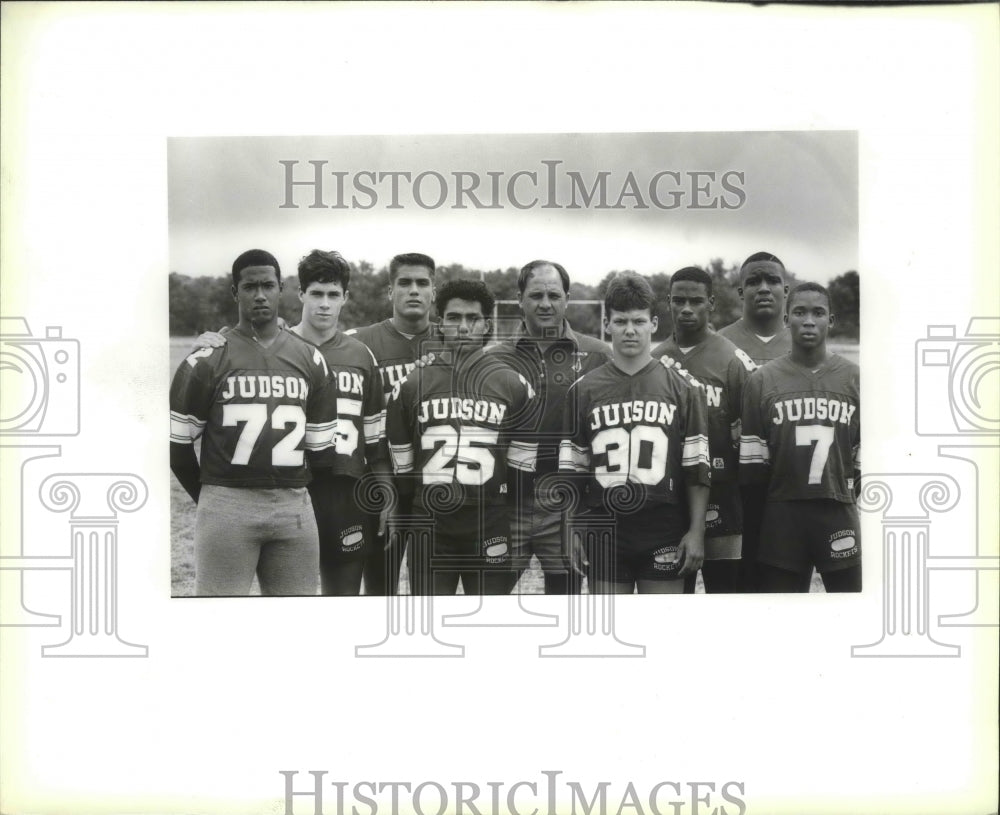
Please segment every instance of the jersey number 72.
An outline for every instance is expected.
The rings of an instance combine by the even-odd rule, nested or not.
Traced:
[[[272,413],[270,419],[271,429],[282,430],[291,425],[291,429],[273,446],[271,453],[271,466],[303,466],[303,450],[297,449],[305,434],[306,417],[301,405],[278,405]],[[231,461],[232,465],[248,465],[257,441],[267,424],[268,414],[267,406],[263,404],[228,404],[223,405],[222,426],[238,426],[241,422],[244,426],[237,441]]]

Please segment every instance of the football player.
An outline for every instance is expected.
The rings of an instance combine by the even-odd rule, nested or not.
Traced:
[[[792,352],[761,367],[751,375],[744,392],[740,454],[740,479],[755,501],[765,499],[758,557],[760,589],[766,592],[808,592],[813,568],[818,571],[828,592],[861,591],[861,545],[856,500],[859,489],[860,411],[858,365],[827,351],[826,338],[834,319],[827,290],[816,283],[803,283],[791,291],[786,304],[786,321],[791,334]]]
[[[590,587],[591,593],[682,593],[686,575],[694,575],[703,564],[706,510],[711,476],[705,391],[690,376],[651,357],[651,338],[657,327],[654,293],[647,279],[628,271],[614,277],[607,288],[605,328],[611,333],[613,360],[578,380],[570,389],[564,422],[567,437],[561,442],[559,466],[573,488],[582,491],[586,512],[573,523],[589,541]],[[610,518],[614,525],[614,538],[588,534],[588,523],[607,529]]]
[[[569,275],[560,264],[543,260],[535,260],[521,268],[517,282],[523,321],[512,337],[507,337],[487,350],[524,375],[536,393],[537,405],[534,413],[525,416],[526,428],[539,444],[535,474],[525,476],[518,490],[518,505],[512,528],[512,565],[516,578],[526,569],[533,554],[537,557],[544,574],[545,594],[581,593],[582,574],[578,564],[572,564],[563,543],[561,514],[545,491],[551,480],[545,477],[557,471],[564,407],[569,387],[578,377],[611,360],[610,350],[603,341],[574,332],[565,317],[570,283]]]
[[[369,514],[363,511],[357,497],[358,481],[368,472],[380,472],[388,468],[384,439],[384,396],[374,357],[364,344],[338,330],[339,315],[349,296],[350,266],[339,253],[314,250],[298,264],[299,298],[302,303],[302,321],[288,330],[319,348],[338,383],[338,417],[336,451],[329,449],[311,460],[313,477],[309,489],[319,530],[321,591],[328,596],[359,595],[364,557],[376,543],[376,528]],[[219,333],[204,333],[196,342],[197,347],[218,347],[226,342],[226,329]]]
[[[270,253],[255,249],[242,253],[232,265],[232,291],[239,308],[239,321],[222,347],[196,350],[179,366],[171,385],[171,469],[198,506],[194,534],[196,595],[247,595],[255,573],[263,595],[315,595],[320,554],[317,528],[308,490],[310,472],[306,453],[319,454],[334,447],[337,410],[336,386],[319,351],[277,324],[277,306],[282,284],[278,262]],[[195,453],[193,441],[202,438],[200,462]]]
[[[758,366],[787,354],[791,349],[791,339],[784,321],[784,303],[789,290],[785,280],[785,267],[777,257],[767,252],[757,252],[748,257],[741,266],[738,293],[743,302],[743,316],[733,323],[719,330],[720,334],[750,356]],[[745,495],[742,504],[744,522],[741,563],[741,584],[744,591],[753,592],[758,590],[756,555],[759,543],[755,536],[760,526],[762,507],[759,503],[746,500]]]
[[[441,287],[436,296],[442,342],[426,365],[414,371],[394,389],[387,407],[387,435],[401,502],[413,495],[413,513],[434,518],[434,539],[410,541],[408,561],[412,594],[455,594],[460,578],[464,594],[505,594],[511,589],[509,554],[510,501],[509,470],[532,470],[538,444],[513,437],[533,395],[527,381],[494,356],[483,353],[483,345],[491,333],[494,298],[481,281],[453,280]]]
[[[705,389],[709,427],[709,448],[712,466],[711,486],[706,517],[705,556],[702,571],[706,593],[732,593],[740,590],[740,561],[742,537],[742,513],[737,473],[743,388],[749,375],[757,367],[748,355],[709,327],[709,316],[714,307],[712,280],[708,273],[698,267],[686,267],[675,273],[670,280],[669,302],[674,330],[672,336],[653,350],[653,357],[687,370]]]
[[[436,263],[429,256],[418,253],[407,253],[394,256],[389,265],[389,297],[393,311],[392,316],[381,322],[368,326],[347,330],[345,334],[359,340],[368,347],[376,359],[386,397],[415,368],[415,362],[421,355],[421,344],[431,339],[430,314],[435,294],[434,276]],[[369,550],[364,569],[365,594],[370,595],[397,594],[403,554],[391,537],[381,537]]]
[[[309,487],[320,535],[320,569],[322,594],[333,596],[359,595],[365,557],[376,544],[374,526],[357,498],[358,481],[368,472],[387,467],[384,440],[384,396],[376,362],[370,350],[362,343],[338,330],[339,314],[349,297],[350,266],[339,253],[313,250],[298,265],[299,297],[303,305],[301,322],[290,330],[319,348],[338,383],[338,411],[336,449],[323,452],[313,463],[313,479]]]
[[[743,316],[733,323],[719,330],[720,334],[749,355],[756,364],[761,365],[786,354],[791,350],[791,342],[788,330],[783,321],[785,299],[788,293],[788,287],[785,282],[785,267],[777,257],[767,252],[758,252],[748,257],[741,266],[738,293],[743,302]]]

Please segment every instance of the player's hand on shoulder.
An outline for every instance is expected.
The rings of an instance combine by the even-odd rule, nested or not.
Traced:
[[[227,328],[225,326],[218,332],[206,331],[199,335],[195,340],[193,350],[199,350],[207,348],[218,348],[224,346],[227,341],[225,336],[222,332]]]

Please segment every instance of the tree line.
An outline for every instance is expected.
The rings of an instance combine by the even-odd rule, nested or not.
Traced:
[[[189,276],[172,271],[169,276],[169,329],[171,335],[194,335],[226,325],[235,325],[238,310],[231,294],[231,279],[227,276]],[[367,260],[351,264],[350,296],[341,314],[341,326],[347,328],[368,325],[392,316],[388,297],[388,266],[376,270]],[[857,271],[848,271],[827,282],[836,321],[829,336],[857,341],[859,334],[859,277]],[[704,268],[712,278],[715,307],[710,319],[717,330],[741,317],[742,304],[738,296],[739,266],[726,266],[722,260],[714,259]],[[595,286],[577,282],[571,283],[567,316],[574,329],[593,336],[600,336],[600,307],[579,303],[588,300],[602,301],[609,282],[620,270],[612,270]],[[448,280],[462,278],[483,279],[498,301],[517,300],[517,268],[482,271],[453,264],[438,267],[436,276],[438,285]],[[664,272],[647,276],[657,297],[659,325],[654,340],[663,340],[672,333],[672,323],[667,303],[670,275]],[[280,297],[279,314],[290,324],[296,324],[301,318],[297,279],[293,275],[284,277],[284,287]],[[517,324],[517,306],[499,306],[500,329]],[[792,287],[798,282],[792,272],[786,272],[787,284]]]

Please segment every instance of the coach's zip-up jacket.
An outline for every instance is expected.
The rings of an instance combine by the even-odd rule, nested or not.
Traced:
[[[533,426],[524,428],[536,438],[539,445],[535,476],[540,477],[557,470],[564,404],[570,387],[579,377],[596,369],[612,358],[609,346],[597,339],[574,332],[568,322],[564,321],[560,337],[543,347],[528,333],[524,323],[520,325],[516,335],[486,349],[487,354],[497,356],[528,380],[536,392],[539,408],[532,415]]]

